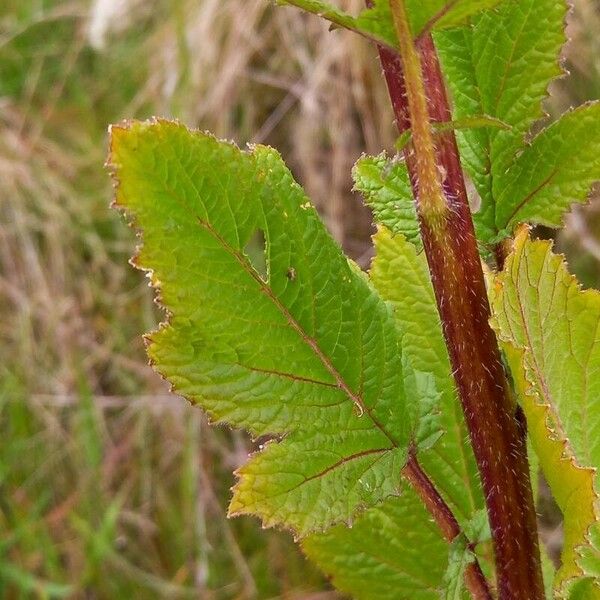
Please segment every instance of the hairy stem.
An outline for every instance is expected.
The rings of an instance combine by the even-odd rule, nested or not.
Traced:
[[[406,95],[410,118],[412,141],[415,156],[414,167],[415,175],[419,184],[419,210],[426,215],[432,224],[436,221],[441,224],[446,219],[449,208],[445,200],[441,179],[441,174],[438,169],[432,129],[430,122],[425,91],[425,86],[421,73],[420,59],[411,37],[405,17],[403,2],[392,2],[394,23],[398,33],[405,78],[411,85]]]
[[[451,542],[461,534],[460,526],[451,510],[421,467],[414,452],[411,452],[407,463],[402,472],[404,476],[419,496],[441,531],[446,541]],[[479,562],[476,559],[466,567],[464,578],[467,588],[475,600],[494,600],[488,583],[481,569]]]
[[[432,121],[450,121],[451,115],[437,55],[430,35],[423,36],[416,45],[411,34],[403,0],[390,0],[400,46],[400,57],[382,47],[380,54],[400,132],[410,127],[413,137],[405,152],[417,206],[423,241],[453,371],[484,490],[494,546],[499,598],[505,600],[523,598],[542,600],[544,596],[538,543],[536,518],[522,427],[515,416],[516,409],[502,364],[496,338],[489,324],[490,309],[454,133],[450,131],[433,138]]]

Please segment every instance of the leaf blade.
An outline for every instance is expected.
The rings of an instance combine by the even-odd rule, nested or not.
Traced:
[[[331,22],[334,26],[348,29],[393,49],[398,49],[397,34],[393,23],[389,0],[374,0],[371,7],[364,9],[356,17],[345,12],[329,2],[321,0],[277,0],[277,4],[294,6]],[[406,4],[411,30],[416,37],[432,30],[452,28],[467,22],[473,15],[492,8],[503,0],[408,0]]]
[[[552,227],[560,226],[564,214],[574,203],[585,201],[592,184],[600,178],[600,103],[589,103],[565,114],[557,121],[538,134],[518,157],[509,171],[497,177],[497,192],[496,229],[501,230],[514,227],[518,222],[531,222]]]
[[[458,131],[457,136],[462,158],[481,199],[481,207],[474,217],[479,238],[486,242],[493,241],[498,234],[495,213],[500,187],[497,180],[509,169],[519,150],[525,146],[525,138],[534,123],[543,116],[542,104],[550,81],[562,74],[558,58],[565,42],[564,23],[568,5],[562,0],[520,0],[501,3],[493,12],[485,13],[474,20],[473,26],[440,33],[435,37],[442,63],[454,101],[454,119],[459,120],[477,114],[485,114],[510,126],[509,129],[479,129]]]
[[[397,491],[411,428],[404,398],[399,342],[390,311],[371,288],[366,278],[350,265],[326,231],[315,211],[275,151],[258,145],[246,153],[205,133],[191,132],[176,123],[157,121],[112,128],[110,160],[118,183],[116,203],[128,210],[145,237],[136,264],[149,272],[170,321],[148,336],[148,353],[156,368],[178,391],[207,410],[213,420],[248,429],[254,434],[282,437],[242,468],[231,511],[258,513],[266,523],[284,525],[302,535],[348,519],[367,506],[375,504]],[[258,230],[264,233],[265,274],[253,264],[245,248]],[[322,498],[327,495],[340,512],[333,514]],[[372,465],[367,463],[376,449],[384,458]],[[298,457],[310,458],[298,472]]]
[[[395,234],[402,234],[418,248],[422,247],[418,220],[407,168],[405,163],[401,161],[387,158],[386,153],[375,156],[364,155],[355,164],[352,171],[354,183],[353,190],[360,192],[366,203],[373,212],[375,222],[383,225]]]
[[[392,305],[397,325],[402,335],[402,345],[408,380],[414,379],[413,385],[406,385],[407,394],[416,400],[414,410],[422,412],[413,438],[421,441],[418,453],[420,463],[450,506],[462,526],[479,542],[479,532],[474,529],[473,522],[487,521],[476,467],[454,386],[424,254],[400,234],[394,235],[384,227],[379,227],[374,239],[376,255],[369,274],[382,297]],[[462,587],[462,573],[460,564],[453,577],[445,578],[449,558],[449,546],[432,522],[421,501],[412,489],[404,485],[402,494],[368,510],[353,523],[351,528],[339,526],[304,539],[302,546],[307,555],[332,577],[336,587],[360,600],[376,600],[401,596],[425,600],[438,600],[442,590],[459,594]],[[484,564],[489,556],[484,552],[480,558]],[[440,438],[439,428],[445,430]]]
[[[565,592],[571,578],[586,576],[580,555],[589,545],[589,529],[598,522],[598,483],[595,471],[600,463],[600,445],[595,437],[600,433],[600,411],[596,401],[599,381],[594,382],[593,371],[600,358],[600,339],[597,334],[600,321],[600,293],[593,291],[581,291],[577,282],[568,272],[562,257],[552,254],[550,243],[528,240],[527,228],[522,228],[516,238],[514,248],[507,261],[505,269],[497,278],[491,290],[492,305],[494,314],[493,323],[505,347],[520,399],[529,423],[529,432],[543,471],[565,519],[565,541],[561,567],[556,576],[555,585],[560,592]]]
[[[444,568],[448,555],[448,545],[430,519],[418,496],[410,489],[406,489],[399,498],[391,498],[381,505],[367,511],[357,519],[352,528],[337,526],[322,534],[313,535],[302,540],[302,547],[307,556],[332,578],[335,587],[359,600],[375,600],[397,597],[401,589],[403,596],[421,600],[439,600],[439,588],[443,585]]]
[[[402,347],[405,358],[414,372],[431,374],[440,398],[438,405],[439,415],[438,419],[444,434],[430,450],[419,453],[419,461],[428,475],[450,505],[461,526],[465,526],[476,512],[485,506],[475,460],[468,439],[468,434],[456,391],[425,256],[401,235],[393,235],[381,226],[374,238],[376,257],[371,268],[370,275],[381,296],[393,306],[397,325],[402,335]]]

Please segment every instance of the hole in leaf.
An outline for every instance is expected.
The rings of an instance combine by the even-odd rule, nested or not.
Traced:
[[[268,281],[267,247],[266,237],[264,231],[258,228],[249,239],[244,248],[244,252],[248,258],[252,266],[264,282]]]

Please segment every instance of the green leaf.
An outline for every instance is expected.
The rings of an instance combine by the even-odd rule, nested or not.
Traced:
[[[395,29],[391,17],[388,0],[377,0],[374,8],[363,10],[358,16],[354,16],[341,10],[331,3],[318,0],[276,0],[277,4],[294,6],[308,12],[316,15],[330,22],[335,26],[348,29],[391,48],[396,48],[398,44]]]
[[[378,507],[372,508],[358,518],[352,527],[336,526],[325,533],[311,536],[302,541],[303,551],[326,573],[331,577],[336,588],[358,600],[379,600],[387,598],[409,598],[413,600],[439,600],[439,591],[442,587],[445,568],[448,560],[448,546],[418,497],[412,489],[406,488],[400,497],[390,499]]]
[[[555,582],[556,590],[563,592],[571,578],[592,575],[581,556],[593,549],[589,539],[590,529],[598,520],[598,483],[595,471],[600,465],[600,380],[598,369],[600,362],[600,292],[593,290],[582,291],[577,281],[568,272],[562,257],[553,254],[549,241],[529,241],[526,228],[522,228],[516,237],[513,251],[507,259],[505,269],[496,279],[490,291],[494,315],[493,323],[503,343],[520,399],[527,417],[529,433],[541,467],[564,517],[564,549]]]
[[[529,133],[533,123],[543,116],[542,105],[549,83],[562,72],[558,62],[561,49],[565,42],[564,23],[567,7],[565,0],[512,0],[501,3],[496,9],[473,19],[473,26],[436,34],[436,41],[445,74],[453,96],[454,112],[453,118],[458,120],[480,114],[495,118],[510,126],[508,130],[494,129],[472,129],[458,132],[457,136],[463,161],[481,198],[481,207],[475,218],[479,238],[483,241],[493,240],[498,234],[495,213],[499,186],[496,180],[504,175],[525,143],[525,136]]]
[[[354,190],[361,193],[367,205],[372,209],[375,221],[380,224],[385,225],[393,234],[402,234],[420,249],[422,246],[416,210],[406,164],[401,160],[387,158],[386,153],[375,156],[362,155],[353,168]]]
[[[596,582],[596,587],[598,587],[598,581],[600,581],[600,523],[596,522],[592,527],[589,533],[588,538],[590,544],[580,551],[581,558],[579,562],[585,573],[590,575]],[[597,592],[600,598],[600,588]]]
[[[476,14],[486,11],[507,0],[407,0],[407,7],[411,21],[411,28],[415,35],[420,35],[425,30],[438,30],[456,27],[463,24]]]
[[[491,540],[491,533],[487,511],[484,507],[474,513],[470,520],[465,524],[463,530],[465,535],[469,542],[475,546],[481,543],[486,542]]]
[[[409,403],[408,407],[415,407],[419,413],[415,416],[416,430],[413,438],[418,450],[427,450],[434,446],[444,433],[442,424],[440,407],[441,395],[437,390],[434,376],[430,373],[424,373],[414,369],[407,359],[404,369],[405,377],[405,390],[408,398],[418,398],[418,402]]]
[[[508,172],[496,178],[494,194],[497,199],[496,226],[498,230],[511,229],[520,222],[531,222],[555,227],[561,224],[563,214],[573,203],[585,201],[592,184],[600,178],[600,102],[582,106],[563,115],[559,120],[537,135],[518,158]]]
[[[463,600],[464,576],[467,566],[475,561],[475,556],[468,546],[467,538],[463,535],[459,535],[451,542],[447,569],[444,575],[444,580],[445,588],[442,597],[446,600]]]
[[[463,531],[451,542],[447,567],[444,577],[444,588],[442,596],[445,600],[462,600],[464,596],[464,577],[467,566],[475,561],[476,556],[472,548],[483,542],[489,541],[491,537],[488,517],[486,509],[479,509],[464,526]]]
[[[454,130],[459,130],[489,128],[504,130],[510,130],[511,127],[499,119],[485,115],[475,115],[463,118],[463,119],[444,122],[435,122],[431,124],[435,133],[441,133]]]
[[[556,573],[556,569],[553,560],[549,557],[547,549],[543,543],[540,546],[541,564],[545,593],[547,598],[553,598],[553,584]],[[532,450],[529,453],[530,462],[532,457],[537,457]]]
[[[258,513],[267,527],[276,524],[292,528],[299,535],[326,528],[398,492],[410,434],[414,427],[406,410],[402,380],[401,350],[391,311],[372,289],[366,277],[347,261],[324,227],[312,206],[275,151],[259,145],[244,153],[231,144],[171,122],[156,121],[112,127],[110,158],[117,183],[116,205],[123,207],[142,231],[144,242],[135,263],[147,272],[170,319],[148,337],[148,353],[157,370],[170,381],[176,391],[204,408],[214,422],[243,427],[255,434],[276,437],[239,470],[230,514]],[[264,266],[252,263],[246,247],[255,239],[264,239]]]
[[[351,30],[377,42],[392,48],[398,48],[397,37],[390,8],[389,0],[374,0],[372,7],[364,10],[355,17],[341,10],[331,3],[318,0],[276,0],[278,4],[295,6],[330,21],[333,25]],[[407,11],[412,31],[416,37],[426,30],[453,28],[466,22],[471,16],[498,5],[503,0],[407,0]]]
[[[376,257],[371,270],[371,276],[381,295],[393,306],[397,324],[402,334],[407,398],[420,398],[413,408],[422,414],[414,438],[421,441],[419,452],[420,463],[449,503],[459,521],[478,542],[486,525],[481,525],[482,516],[487,520],[475,464],[454,386],[425,258],[401,235],[394,236],[382,226],[374,237]],[[305,539],[302,544],[307,555],[332,577],[336,587],[360,600],[375,600],[398,597],[425,600],[439,600],[440,590],[445,589],[444,576],[448,562],[448,547],[413,490],[407,487],[399,498],[393,498],[361,515],[350,528],[340,526]]]
[[[569,600],[600,600],[600,590],[593,580],[594,579],[587,578],[576,581],[569,593]]]
[[[370,274],[374,284],[382,297],[393,305],[396,322],[402,336],[402,346],[405,362],[409,363],[413,371],[430,374],[436,394],[441,395],[438,402],[439,424],[444,433],[429,451],[419,452],[419,461],[444,497],[450,504],[461,526],[465,525],[476,511],[484,507],[478,474],[460,404],[457,395],[431,283],[425,255],[421,253],[401,235],[394,236],[382,226],[374,237],[376,255]]]

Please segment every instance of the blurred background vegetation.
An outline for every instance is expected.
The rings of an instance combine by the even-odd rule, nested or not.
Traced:
[[[174,396],[146,364],[140,335],[162,319],[144,277],[126,264],[135,244],[134,235],[108,206],[112,193],[104,165],[108,124],[125,118],[172,117],[242,144],[261,141],[277,147],[316,203],[334,236],[364,268],[370,262],[370,216],[351,191],[350,168],[361,153],[393,148],[393,123],[375,52],[365,41],[344,32],[329,33],[325,24],[291,9],[276,9],[266,0],[4,0],[0,5],[0,598],[71,598],[334,599],[335,594],[295,548],[288,534],[261,531],[257,520],[224,518],[233,470],[253,447],[244,434],[209,428],[201,413]],[[600,1],[576,0],[568,25],[572,41],[564,53],[571,75],[554,84],[548,106],[550,118],[566,108],[600,96]],[[600,204],[594,202],[570,215],[557,242],[586,286],[600,283]],[[560,545],[560,529],[551,513],[544,534],[551,549]],[[358,11],[363,0],[346,0],[343,7]]]

